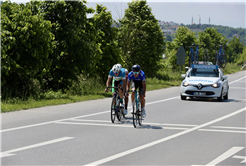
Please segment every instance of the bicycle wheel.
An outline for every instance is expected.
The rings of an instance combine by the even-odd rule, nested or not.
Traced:
[[[138,102],[138,106],[137,115],[139,125],[142,126],[142,109],[140,109],[140,102]]]
[[[189,66],[191,66],[191,60],[192,62],[191,57],[191,52],[189,52]]]
[[[117,95],[116,98],[116,113],[118,121],[121,121],[121,116],[120,103],[119,95]]]
[[[136,102],[135,100],[133,107],[133,115],[132,113],[133,117],[133,123],[135,129],[137,126],[137,122],[138,124],[137,119],[137,113],[136,106]]]
[[[227,57],[226,54],[224,54],[221,59],[221,67],[224,69],[226,66],[227,61]]]
[[[116,100],[115,99],[115,95],[112,99],[111,108],[111,120],[113,124],[115,120],[116,112],[114,106],[116,104],[114,104]]]

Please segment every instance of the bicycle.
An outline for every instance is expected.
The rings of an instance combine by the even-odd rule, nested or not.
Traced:
[[[133,106],[133,114],[132,112],[133,116],[133,125],[135,129],[138,125],[141,126],[142,126],[142,119],[143,121],[142,114],[142,109],[140,109],[140,105],[141,101],[139,95],[139,90],[134,90],[130,91],[127,92],[135,92],[135,98]]]
[[[203,55],[204,53],[203,61],[206,63],[204,64],[208,64],[209,60],[209,56],[208,49],[205,49],[204,47]]]
[[[199,60],[199,52],[200,54],[199,50],[199,46],[204,46],[202,45],[198,45],[192,44],[192,46],[185,46],[186,48],[190,48],[189,57],[189,65],[191,66],[192,61],[194,63],[192,64],[197,64]],[[196,46],[196,51],[194,51],[193,47],[194,49]]]
[[[226,53],[225,52],[222,48],[223,46],[226,50],[226,46],[224,45],[215,45],[215,49],[217,47],[219,47],[219,51],[216,51],[215,58],[215,65],[218,65],[219,67],[224,69],[226,65],[227,59]]]
[[[121,120],[122,117],[125,118],[124,109],[124,107],[120,107],[120,98],[118,89],[121,88],[123,91],[123,88],[119,87],[106,87],[109,88],[115,88],[115,92],[112,99],[111,108],[111,122],[114,123],[115,121],[115,117],[117,117],[118,121],[122,121]]]

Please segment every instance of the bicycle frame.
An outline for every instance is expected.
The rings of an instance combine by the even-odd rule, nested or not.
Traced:
[[[223,47],[227,48],[225,46],[221,45],[215,45],[215,47],[218,46],[219,47],[219,51],[217,52],[216,50],[215,63],[217,65],[219,65],[219,67],[225,68],[226,64],[226,56],[225,51],[221,48]]]

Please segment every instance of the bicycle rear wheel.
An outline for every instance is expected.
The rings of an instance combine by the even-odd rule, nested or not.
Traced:
[[[138,122],[137,118],[138,120],[136,107],[136,102],[135,100],[132,110],[133,108],[133,115],[132,113],[133,117],[133,125],[135,129],[137,126],[137,122],[138,124],[137,120]]]
[[[114,123],[116,115],[116,111],[114,106],[116,106],[115,102],[116,100],[115,99],[115,95],[112,99],[111,108],[111,119],[112,123]]]
[[[117,95],[116,98],[116,113],[118,121],[121,121],[121,115],[122,117],[120,107],[120,102],[119,95]]]
[[[227,57],[225,53],[222,57],[220,63],[221,61],[221,67],[224,69],[226,67]]]

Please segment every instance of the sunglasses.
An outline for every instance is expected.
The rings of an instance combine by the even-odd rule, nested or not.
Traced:
[[[133,74],[138,74],[140,72],[133,72]]]

